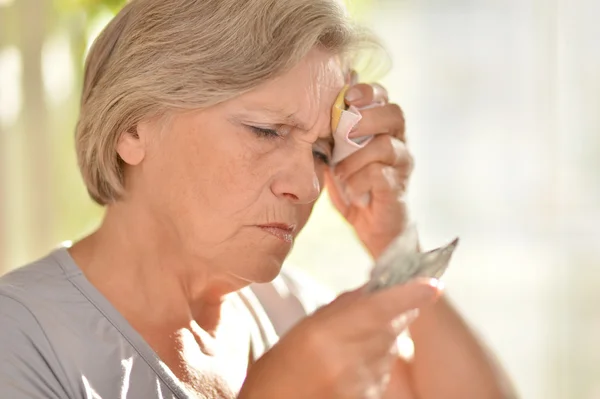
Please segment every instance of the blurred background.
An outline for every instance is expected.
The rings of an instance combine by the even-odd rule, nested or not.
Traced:
[[[425,248],[438,247],[458,235],[462,243],[445,278],[448,294],[501,359],[524,399],[600,399],[600,164],[600,2],[592,0],[357,0],[351,4],[354,15],[380,34],[394,59],[394,68],[382,81],[407,114],[409,143],[417,162],[408,199]],[[0,274],[46,254],[65,240],[75,240],[98,225],[103,212],[88,199],[76,165],[73,140],[84,56],[94,37],[121,5],[122,0],[0,0]],[[336,291],[352,288],[366,279],[371,261],[353,235],[323,196],[288,261]]]

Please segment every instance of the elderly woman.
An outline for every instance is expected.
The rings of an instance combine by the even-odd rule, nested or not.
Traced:
[[[411,169],[411,158],[404,145],[404,120],[399,106],[389,103],[385,90],[376,85],[356,84],[347,92],[346,103],[365,109],[353,136],[376,136],[370,143],[332,168],[331,106],[350,77],[352,55],[372,39],[348,22],[343,7],[335,0],[133,0],[119,13],[98,38],[88,55],[76,142],[80,168],[90,196],[107,210],[99,229],[70,248],[56,250],[47,257],[4,276],[0,282],[0,397],[8,399],[41,398],[102,398],[106,399],[211,398],[303,399],[310,398],[504,398],[510,395],[491,360],[451,306],[444,299],[436,281],[416,281],[370,294],[360,289],[345,294],[305,318],[306,292],[291,298],[278,297],[266,284],[276,278],[298,232],[303,228],[324,185],[330,188],[332,199],[374,258],[403,230],[407,214],[401,196]],[[414,360],[406,362],[393,350],[398,332],[409,325],[416,349]],[[298,291],[299,283],[288,276],[284,280],[292,292]]]

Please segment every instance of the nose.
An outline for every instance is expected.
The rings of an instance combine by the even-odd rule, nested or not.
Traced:
[[[293,149],[293,151],[288,151],[287,157],[282,160],[281,168],[272,183],[271,188],[272,192],[278,197],[283,198],[298,204],[308,204],[316,201],[321,191],[318,176],[315,167],[315,163],[311,146],[304,144]]]

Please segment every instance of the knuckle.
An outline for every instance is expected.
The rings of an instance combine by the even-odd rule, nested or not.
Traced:
[[[399,104],[393,103],[389,103],[387,106],[388,109],[390,113],[397,117],[402,118],[400,119],[404,120],[404,113],[402,109]]]
[[[379,96],[383,99],[387,101],[388,96],[388,92],[386,88],[381,83],[377,82],[371,84],[371,85],[373,88],[374,92],[377,92]]]
[[[341,362],[333,360],[328,360],[322,364],[322,377],[324,382],[327,387],[329,387],[328,391],[335,392],[338,388],[341,380],[342,380],[345,373],[344,366]]]
[[[305,331],[305,337],[304,335],[305,344],[309,348],[317,353],[321,353],[322,351],[327,349],[329,340],[328,335],[325,328],[321,328],[317,323],[313,323],[312,326]]]
[[[394,121],[395,128],[401,137],[403,137],[405,129],[405,125],[406,123],[404,113],[402,109],[398,104],[393,103],[388,105],[388,111],[390,116]]]
[[[397,166],[403,166],[410,165],[413,161],[412,155],[408,149],[405,142],[400,139],[396,137],[389,136],[389,144],[386,149],[387,155],[386,159],[390,165]]]
[[[410,173],[412,169],[412,155],[405,151],[398,154],[396,159],[394,165],[398,167],[401,172],[401,174],[406,175],[410,174]]]
[[[384,176],[383,168],[382,168],[381,164],[375,163],[371,163],[371,164],[367,166],[367,174],[369,178],[373,181],[377,181],[382,179]]]
[[[410,176],[414,169],[415,163],[413,155],[410,152],[406,151],[398,157],[396,164],[399,168],[400,175],[406,178]]]
[[[389,166],[382,169],[382,173],[385,179],[386,187],[387,188],[393,189],[398,186],[399,186],[398,181],[399,181],[398,174],[397,170],[393,167]]]
[[[389,144],[387,147],[387,160],[391,165],[395,165],[399,163],[404,155],[407,151],[403,142],[395,137],[389,136]]]
[[[389,149],[390,148],[393,146],[393,136],[385,134],[384,135],[380,135],[378,136],[382,145]]]
[[[379,134],[374,140],[376,146],[382,160],[387,163],[390,163],[396,159],[396,148],[397,146],[394,141],[395,139],[391,135],[385,134]]]
[[[408,153],[408,159],[409,173],[413,171],[415,167],[415,160],[414,156],[410,153]]]

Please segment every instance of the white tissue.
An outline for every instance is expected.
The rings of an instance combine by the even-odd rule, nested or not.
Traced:
[[[350,134],[354,128],[362,118],[359,110],[355,106],[350,106],[349,109],[342,111],[338,125],[336,129],[333,133],[334,145],[331,163],[332,168],[347,157],[364,147],[372,140],[373,136],[367,136],[351,138]],[[350,204],[341,183],[336,178],[336,183],[338,190],[342,195],[346,204]],[[367,206],[370,201],[370,195],[369,192],[358,199],[363,206]]]
[[[423,253],[419,251],[417,230],[414,224],[410,224],[401,235],[397,237],[378,259],[372,270],[370,281],[367,285],[367,291],[376,291],[397,284],[403,284],[416,277],[440,278],[448,266],[452,255],[458,243],[458,238],[445,246],[432,251]],[[360,110],[351,105],[347,110],[342,110],[338,124],[333,133],[334,145],[331,164],[332,168],[346,158],[367,145],[372,140],[374,136],[366,136],[353,138],[349,135],[362,118]],[[341,182],[334,177],[338,190],[348,205],[349,202]],[[370,203],[370,192],[358,200],[364,207]],[[371,108],[382,104],[374,104],[361,109]]]
[[[333,134],[334,146],[331,164],[334,166],[352,154],[365,146],[373,138],[372,136],[351,138],[349,136],[352,130],[362,118],[362,116],[357,108],[351,105],[348,110],[342,111],[338,126]]]

